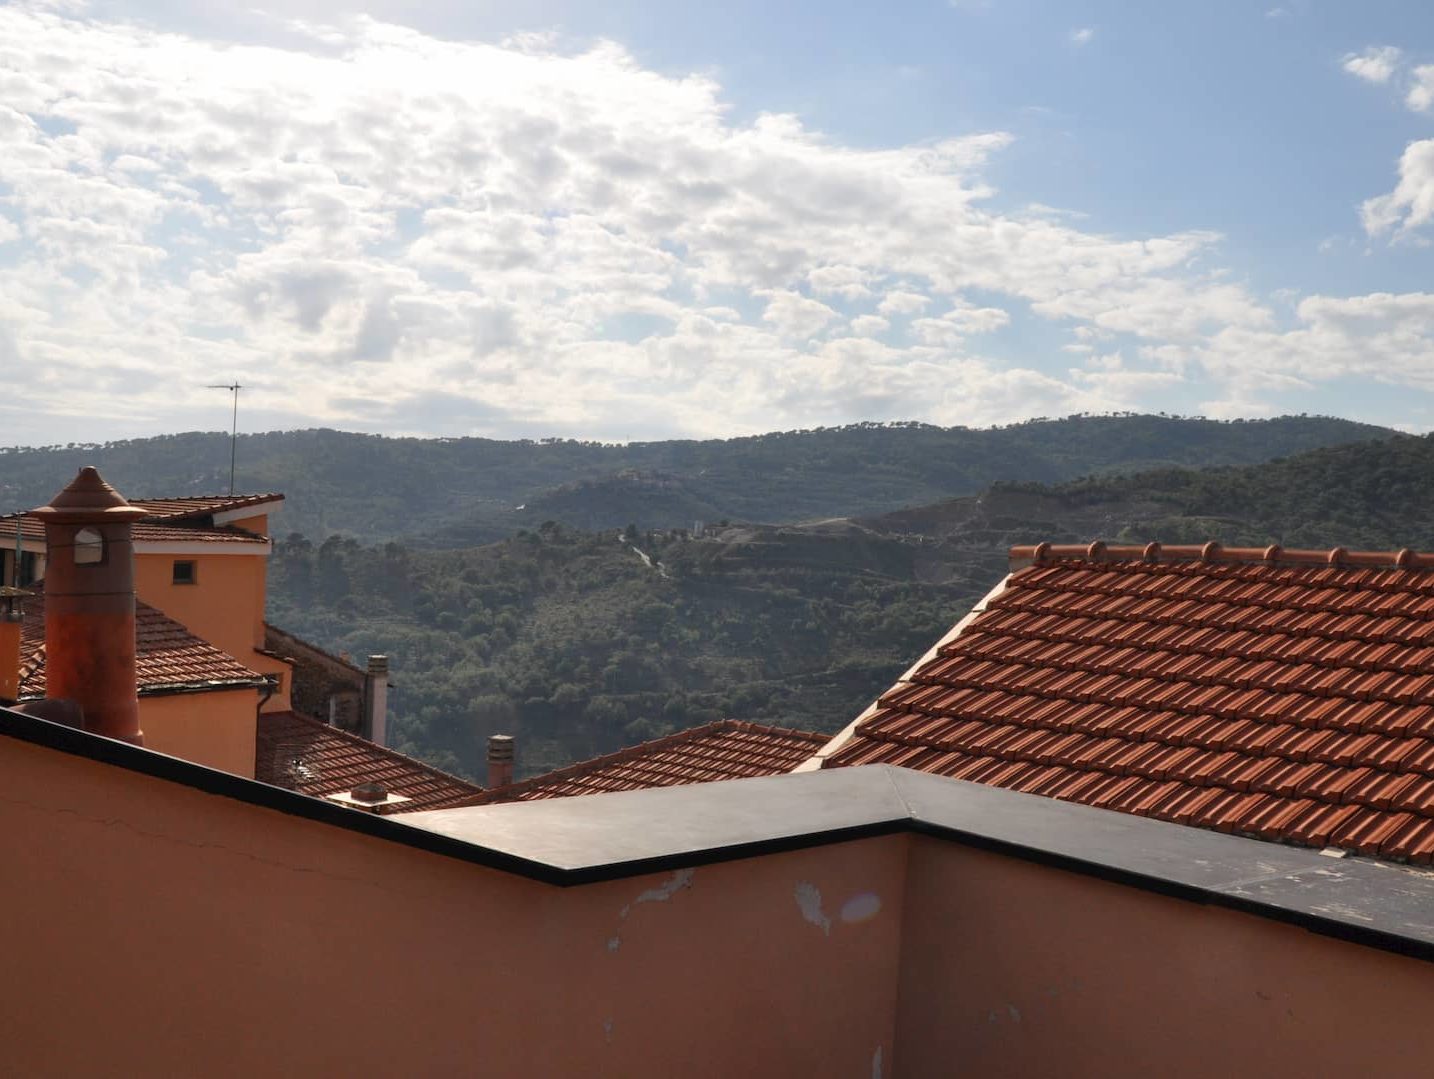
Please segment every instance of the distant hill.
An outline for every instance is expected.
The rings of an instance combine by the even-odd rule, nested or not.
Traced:
[[[396,543],[367,547],[335,536],[318,545],[296,538],[278,540],[270,570],[270,617],[290,630],[340,652],[388,654],[394,670],[391,730],[400,749],[480,779],[486,738],[495,732],[517,735],[522,774],[544,770],[728,715],[831,732],[850,720],[990,584],[953,576],[938,585],[914,577],[910,542],[859,533],[822,535],[772,527],[723,529],[711,539],[693,541],[684,532],[585,532],[550,524],[493,544],[461,550],[411,549]]]
[[[997,483],[978,495],[949,499],[884,514],[811,523],[773,531],[773,536],[794,532],[830,537],[860,534],[866,541],[902,542],[911,549],[912,574],[932,584],[973,577],[980,567],[988,576],[1000,572],[1011,545],[1044,541],[1063,543],[1092,541],[1195,543],[1213,539],[1231,545],[1283,544],[1288,547],[1434,550],[1434,437],[1401,436],[1381,441],[1325,448],[1256,465],[1207,469],[1161,469],[1128,475],[1092,477],[1061,484]]]
[[[350,540],[283,541],[276,550],[270,586],[276,620],[336,650],[389,652],[395,669],[394,726],[405,747],[440,764],[477,774],[488,733],[517,733],[527,771],[556,766],[710,719],[733,717],[832,731],[849,721],[1007,572],[1007,547],[1029,542],[1161,541],[1364,548],[1434,547],[1434,438],[1405,437],[1319,450],[1260,465],[1199,470],[1167,469],[1053,485],[1000,484],[982,493],[885,514],[788,524],[712,526],[699,539],[674,530],[578,531],[551,523],[493,544],[459,551],[362,546]]]
[[[909,506],[978,492],[998,482],[1058,483],[1084,476],[1158,468],[1248,464],[1324,447],[1391,437],[1387,429],[1332,418],[1298,417],[1242,422],[1134,415],[1043,420],[990,429],[864,424],[723,440],[635,443],[621,446],[565,441],[392,438],[319,429],[240,436],[236,488],[245,491],[283,490],[289,499],[275,531],[302,533],[316,541],[338,533],[371,542],[399,539],[432,546],[463,547],[495,540],[549,520],[582,529],[691,527],[697,520],[780,522],[879,515]],[[229,439],[223,434],[191,433],[101,445],[0,450],[0,511],[28,508],[44,502],[84,464],[96,464],[121,491],[135,497],[219,492],[228,488]]]
[[[1040,541],[1067,542],[1092,540],[1199,542],[1214,539],[1228,544],[1381,549],[1434,549],[1434,437],[1402,436],[1382,441],[1324,448],[1258,465],[1197,470],[1165,469],[1127,475],[1088,478],[1060,485],[997,483],[979,496],[954,499],[860,520],[856,524],[877,534],[918,536],[968,548]]]

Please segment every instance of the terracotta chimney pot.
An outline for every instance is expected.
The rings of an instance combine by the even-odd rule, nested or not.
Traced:
[[[29,512],[45,525],[47,552],[45,588],[46,696],[76,701],[83,712],[86,731],[141,745],[136,684],[135,606],[132,525],[147,513],[131,505],[91,467],[87,467],[47,505]]]

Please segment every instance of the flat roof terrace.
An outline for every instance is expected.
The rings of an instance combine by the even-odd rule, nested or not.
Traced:
[[[1424,871],[1293,848],[882,766],[383,817],[355,811],[19,714],[0,710],[0,853],[11,881],[0,938],[12,973],[0,995],[0,1035],[19,1070],[79,1075],[108,1065],[158,1073],[201,1064],[213,1074],[282,1068],[326,1072],[380,1062],[413,1075],[477,1068],[496,1075],[1006,1075],[1411,1074],[1424,1062],[1423,1019],[1434,1005],[1434,878]]]

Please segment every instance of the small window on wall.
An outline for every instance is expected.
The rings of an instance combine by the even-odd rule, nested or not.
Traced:
[[[102,563],[104,556],[104,540],[97,529],[86,527],[79,530],[74,536],[74,561],[76,565],[92,565]]]
[[[197,569],[195,561],[183,560],[176,560],[173,564],[172,582],[177,585],[188,585],[197,583]]]

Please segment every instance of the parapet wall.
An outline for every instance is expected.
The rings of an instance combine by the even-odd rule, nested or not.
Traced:
[[[1226,870],[1177,849],[1191,829],[1134,819],[1102,837],[1100,812],[982,788],[972,804],[1007,806],[979,833],[929,822],[953,782],[925,777],[901,793],[896,770],[861,770],[412,815],[421,828],[328,805],[134,749],[16,717],[29,740],[0,733],[0,859],[7,885],[1,932],[0,1036],[8,1072],[21,1075],[169,1074],[876,1077],[1422,1074],[1424,1017],[1434,1010],[1434,963],[1303,929],[1289,900],[1260,899],[1271,915],[1216,905],[1220,895],[1307,886],[1305,858],[1328,864],[1330,881],[1380,882],[1415,900],[1429,882],[1403,868],[1344,874],[1339,862],[1256,843],[1265,871],[1197,903],[1181,872],[1213,880]],[[1038,857],[1019,854],[999,830],[1063,843],[1050,821],[1073,809],[1083,851]],[[1117,866],[1148,835],[1172,836],[1164,878]],[[886,790],[927,815],[915,829],[863,802]],[[709,848],[709,835],[739,836],[760,827],[766,839]],[[1242,853],[1247,842],[1200,833],[1192,841]]]

